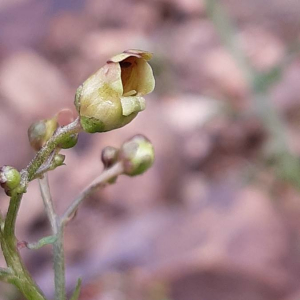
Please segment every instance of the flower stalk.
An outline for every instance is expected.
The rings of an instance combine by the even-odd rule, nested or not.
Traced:
[[[6,166],[0,169],[0,183],[10,197],[9,207],[5,218],[0,214],[0,241],[7,268],[0,268],[0,280],[14,284],[27,299],[34,300],[48,300],[31,276],[25,266],[20,255],[18,247],[23,244],[29,249],[38,249],[44,245],[53,245],[53,258],[55,293],[55,300],[67,300],[65,281],[64,238],[65,224],[72,219],[81,203],[96,189],[115,182],[118,176],[122,174],[133,175],[141,174],[152,165],[154,157],[153,147],[135,143],[133,149],[128,149],[128,155],[121,156],[118,149],[108,147],[102,157],[104,168],[101,174],[71,203],[61,217],[56,213],[50,190],[47,172],[63,165],[65,156],[59,153],[61,149],[67,149],[76,145],[79,132],[84,130],[91,133],[112,130],[123,126],[130,122],[145,106],[144,96],[152,91],[154,87],[154,80],[152,70],[147,62],[151,57],[150,53],[138,50],[129,50],[110,59],[106,65],[79,87],[76,93],[75,105],[80,116],[67,126],[59,127],[56,115],[53,119],[38,121],[29,128],[28,135],[31,146],[37,151],[35,156],[28,166],[19,173],[16,169]],[[52,230],[52,235],[42,238],[37,243],[18,242],[15,233],[16,221],[23,194],[25,193],[29,182],[38,178],[46,214]],[[70,300],[77,300],[80,292],[81,279],[80,278]],[[132,167],[136,169],[133,174]],[[130,173],[126,168],[130,167]]]

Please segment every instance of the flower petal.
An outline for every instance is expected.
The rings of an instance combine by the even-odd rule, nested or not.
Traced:
[[[135,96],[133,97],[121,97],[121,102],[123,113],[124,116],[128,116],[134,112],[137,112],[135,113],[142,111],[146,108],[146,103],[144,98],[143,97],[139,97]]]
[[[152,70],[150,66],[144,59],[131,57],[127,59],[124,62],[120,63],[121,67],[121,73],[123,88],[123,95],[129,93],[134,90],[136,94],[142,96],[147,94],[153,91],[155,84],[155,82]],[[126,63],[126,66],[123,65]]]
[[[132,56],[136,56],[137,55],[147,61],[151,59],[152,57],[152,53],[146,51],[135,49],[128,49],[130,50],[126,50],[122,53],[131,54]]]
[[[145,61],[141,59],[139,59],[138,61],[137,59],[137,64],[136,69],[137,67],[138,84],[137,91],[138,95],[145,95],[150,93],[154,90],[155,84],[155,80],[154,78],[152,69],[150,65]]]
[[[80,102],[80,116],[92,117],[102,121],[109,129],[117,121],[116,119],[122,116],[122,108],[120,98],[123,93],[123,88],[121,78],[121,69],[119,63],[111,63],[107,64],[83,83]]]
[[[130,57],[133,57],[142,58],[147,61],[151,59],[152,57],[152,53],[146,51],[135,49],[128,49],[130,50],[126,50],[122,53],[116,55],[109,59],[108,62],[116,62],[114,63],[120,62]]]

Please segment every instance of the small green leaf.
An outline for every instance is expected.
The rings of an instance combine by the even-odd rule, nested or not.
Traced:
[[[77,300],[79,298],[80,294],[81,285],[82,281],[81,278],[79,278],[76,285],[75,289],[70,299],[71,300]]]

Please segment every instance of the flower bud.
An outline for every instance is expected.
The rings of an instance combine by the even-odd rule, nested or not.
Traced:
[[[109,168],[117,162],[118,158],[118,152],[119,150],[113,147],[109,146],[107,146],[102,150],[101,157],[102,162],[105,168]]]
[[[59,147],[63,149],[68,149],[73,147],[77,144],[78,138],[78,134],[71,134],[67,136],[66,136],[63,141],[59,144]]]
[[[58,167],[64,165],[65,155],[60,154],[56,154],[53,159],[51,163],[51,165],[49,169],[49,170],[53,170]]]
[[[5,191],[7,195],[10,195],[10,192],[14,189],[19,185],[21,180],[21,176],[19,172],[14,168],[10,166],[4,166],[0,168],[0,184],[2,188],[4,188]]]
[[[155,83],[151,67],[147,62],[153,56],[150,53],[139,50],[128,50],[120,54],[115,56],[108,61],[104,67],[103,67],[90,77],[77,89],[75,97],[75,105],[80,117],[81,124],[84,130],[90,133],[107,131],[122,127],[134,119],[139,112],[145,109],[145,100],[143,96],[153,91]]]
[[[58,126],[58,124],[55,116],[54,118],[46,120],[41,120],[34,123],[29,127],[28,132],[28,136],[30,144],[34,150],[39,151],[47,141],[51,138]]]
[[[154,149],[152,144],[147,138],[142,135],[137,135],[132,138],[123,144],[120,150],[119,156],[119,160],[123,162],[124,174],[131,176],[139,175],[143,173],[153,165],[154,159]]]

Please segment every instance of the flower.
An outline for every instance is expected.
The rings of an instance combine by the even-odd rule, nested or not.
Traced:
[[[107,61],[106,65],[99,70],[85,81],[77,90],[75,98],[75,105],[80,116],[80,121],[84,130],[91,133],[98,132],[103,132],[119,128],[127,124],[133,120],[139,112],[145,109],[145,99],[142,97],[153,91],[155,84],[153,73],[151,68],[147,61],[151,59],[152,55],[151,53],[139,50],[127,50],[113,57]]]

